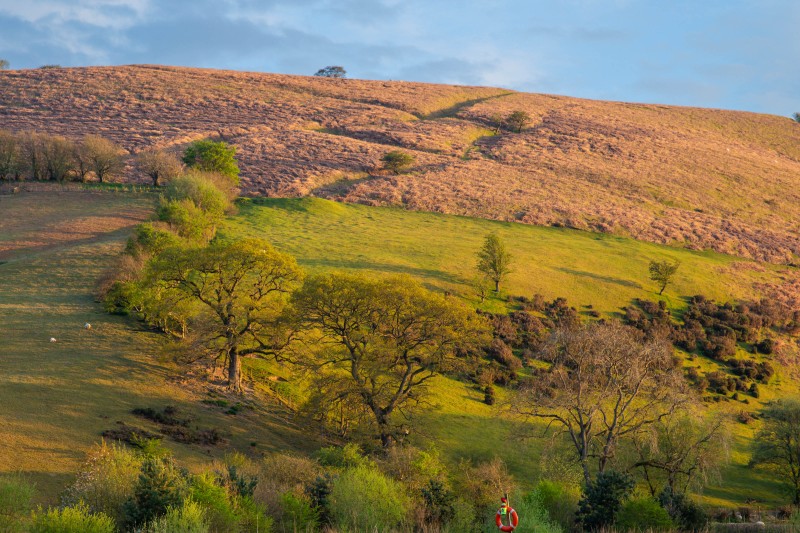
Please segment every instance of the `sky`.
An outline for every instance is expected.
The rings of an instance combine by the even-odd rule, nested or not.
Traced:
[[[33,68],[47,64],[70,66],[141,64],[161,64],[308,75],[327,65],[343,65],[350,78],[387,79],[503,87],[515,90],[609,100],[670,104],[744,110],[788,116],[800,109],[800,0],[0,0],[0,58],[9,61],[11,68]]]

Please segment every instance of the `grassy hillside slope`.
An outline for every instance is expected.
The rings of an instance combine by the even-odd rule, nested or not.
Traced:
[[[0,309],[5,323],[0,335],[0,472],[21,471],[33,478],[46,496],[54,499],[83,460],[85,450],[119,420],[155,430],[129,413],[135,407],[160,407],[171,404],[195,419],[193,424],[221,429],[228,439],[223,446],[180,445],[167,440],[183,463],[191,466],[235,448],[254,455],[273,450],[308,452],[321,444],[274,402],[254,402],[234,416],[204,402],[211,399],[201,380],[186,379],[161,357],[162,337],[141,329],[133,319],[106,315],[92,297],[96,279],[113,263],[132,225],[149,214],[154,197],[147,194],[84,192],[49,192],[0,197],[4,217],[0,222]],[[756,297],[761,283],[773,283],[794,272],[786,267],[760,264],[710,252],[701,253],[566,229],[534,227],[475,219],[335,203],[319,199],[269,199],[240,201],[239,212],[222,230],[222,239],[258,235],[273,241],[278,248],[296,255],[301,265],[313,272],[334,269],[366,270],[375,273],[406,273],[437,289],[471,297],[469,286],[476,251],[486,233],[494,230],[511,245],[518,262],[506,288],[509,294],[564,296],[574,305],[592,304],[599,312],[612,313],[635,297],[656,298],[645,273],[648,259],[666,257],[682,260],[680,276],[664,297],[674,309],[681,309],[684,297],[699,291],[719,299]],[[462,459],[481,461],[499,455],[509,464],[519,482],[529,487],[541,467],[542,440],[520,441],[516,437],[521,424],[501,410],[482,404],[482,393],[470,384],[438,377],[429,408],[419,415],[415,442],[423,447],[434,443],[454,470]],[[731,464],[720,482],[705,493],[708,504],[733,506],[751,498],[773,506],[783,501],[775,484],[767,476],[747,470],[748,446],[758,425],[735,425]],[[797,392],[796,382],[784,371],[764,389],[762,399]],[[263,374],[291,377],[291,370],[266,361],[248,360],[246,375]],[[722,402],[716,408],[735,416],[743,404]],[[495,298],[484,305],[497,310],[506,304]],[[704,368],[715,368],[716,363],[698,357]],[[86,321],[94,326],[88,331],[81,328]],[[746,408],[759,408],[755,400]]]
[[[50,192],[0,196],[0,313],[3,321],[0,340],[0,473],[22,472],[38,485],[40,494],[53,500],[74,476],[89,446],[99,441],[101,431],[117,428],[117,420],[151,430],[157,429],[130,415],[133,408],[175,406],[198,426],[219,428],[229,442],[220,447],[170,444],[182,462],[190,466],[223,454],[230,448],[259,451],[289,448],[304,450],[316,448],[314,437],[304,436],[285,417],[285,412],[273,405],[231,416],[199,402],[207,397],[203,390],[187,387],[170,366],[159,359],[163,338],[154,332],[142,330],[133,319],[107,315],[93,297],[98,278],[117,258],[132,226],[151,215],[154,198],[152,194],[88,192]],[[92,330],[82,328],[88,321]]]
[[[248,195],[279,196],[313,195],[350,201],[545,225],[564,225],[699,249],[709,249],[782,263],[796,262],[800,251],[800,125],[787,118],[741,112],[582,100],[568,97],[518,93],[500,89],[377,81],[349,80],[152,66],[7,71],[0,73],[2,127],[17,131],[32,129],[74,137],[95,132],[116,140],[132,153],[151,145],[180,148],[193,139],[210,136],[233,142],[240,150],[244,189]],[[396,176],[380,171],[380,156],[396,147],[414,153],[418,161],[411,173]],[[494,117],[524,109],[534,119],[524,133],[493,135]]]
[[[492,230],[507,242],[515,257],[514,269],[504,290],[507,294],[532,296],[536,291],[551,299],[563,295],[585,315],[589,304],[607,316],[614,315],[635,298],[660,299],[647,276],[648,260],[665,258],[682,261],[678,276],[662,298],[679,314],[690,295],[701,293],[721,301],[760,298],[765,284],[780,284],[783,278],[796,276],[796,269],[766,265],[712,252],[697,252],[635,241],[631,239],[559,228],[543,228],[469,218],[336,203],[318,199],[263,199],[240,201],[239,212],[221,232],[221,238],[266,237],[281,250],[293,254],[307,271],[317,272],[335,269],[411,275],[430,287],[459,294],[484,308],[498,310],[507,304],[498,298],[479,304],[470,287],[477,252],[486,234]],[[419,444],[436,443],[453,466],[463,459],[484,460],[498,454],[509,463],[521,482],[529,484],[541,467],[542,440],[518,440],[519,422],[481,403],[482,395],[475,387],[441,377],[434,386],[433,408],[420,416]],[[738,412],[759,410],[762,403],[776,397],[798,394],[798,383],[787,368],[782,370],[760,397],[747,404],[725,401],[697,413],[723,412],[732,422],[731,459],[720,480],[713,481],[703,499],[711,506],[736,506],[750,500],[777,506],[782,500],[777,486],[770,476],[749,469],[750,445],[759,425],[733,422]],[[709,371],[721,369],[718,363],[701,356],[683,363]]]

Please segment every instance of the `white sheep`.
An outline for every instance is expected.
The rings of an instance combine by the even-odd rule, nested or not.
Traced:
[[[53,343],[57,342],[57,339],[55,337],[51,337],[50,340],[51,343]]]

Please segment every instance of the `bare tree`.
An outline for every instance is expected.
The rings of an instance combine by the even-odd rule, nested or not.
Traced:
[[[653,496],[656,496],[660,489],[668,486],[672,494],[685,493],[694,484],[698,484],[717,472],[726,459],[729,445],[729,435],[721,417],[706,421],[686,413],[681,415],[663,419],[651,426],[650,431],[638,433],[632,441],[637,458],[632,467],[639,469]]]
[[[768,404],[763,410],[764,424],[754,442],[754,450],[750,466],[758,466],[772,472],[778,480],[784,483],[792,497],[792,503],[800,506],[800,402],[796,399],[780,399]]]
[[[34,180],[43,180],[47,173],[43,151],[44,142],[45,136],[31,131],[27,131],[20,134],[18,138],[20,149],[22,156],[24,171]]]
[[[621,440],[633,436],[672,414],[688,400],[683,374],[673,365],[671,345],[665,340],[643,340],[639,332],[618,322],[604,323],[596,322],[577,329],[555,331],[545,346],[541,357],[553,365],[540,379],[530,381],[523,387],[514,403],[516,409],[528,418],[548,421],[548,429],[554,426],[565,434],[571,442],[582,468],[586,484],[591,482],[592,462],[596,461],[596,470],[603,473],[615,457]]]
[[[70,140],[60,136],[49,136],[42,139],[42,155],[47,175],[50,180],[62,182],[66,180],[69,175],[75,171],[76,166],[74,154],[75,150],[74,143]]]
[[[121,147],[106,138],[96,135],[88,135],[83,138],[82,144],[90,167],[92,171],[101,183],[124,169],[123,151]]]
[[[22,157],[19,140],[13,133],[5,130],[0,130],[0,180],[5,179],[18,179],[22,171]]]
[[[163,184],[163,182],[171,179],[181,174],[183,170],[183,166],[180,160],[175,154],[153,148],[148,148],[139,153],[136,158],[136,165],[139,170],[150,178],[153,182],[153,186],[158,186]]]

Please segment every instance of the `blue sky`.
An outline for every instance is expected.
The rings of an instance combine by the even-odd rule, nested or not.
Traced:
[[[47,63],[68,66],[152,63],[309,75],[325,65],[344,65],[350,77],[500,86],[512,89],[602,99],[747,110],[788,116],[800,108],[800,0],[251,0],[0,0],[0,57],[8,60],[13,68],[33,68]]]

